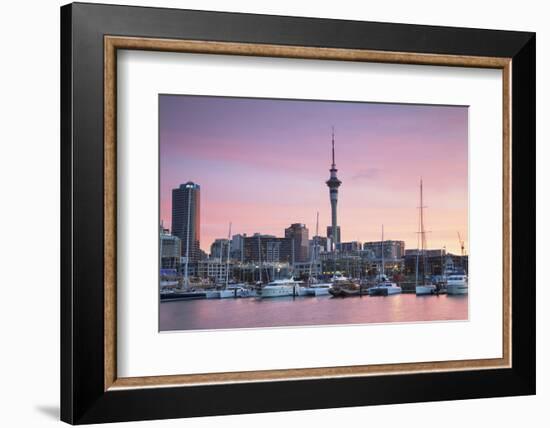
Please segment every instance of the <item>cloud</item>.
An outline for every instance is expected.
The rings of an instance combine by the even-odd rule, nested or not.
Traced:
[[[380,176],[381,170],[378,168],[368,168],[360,170],[355,174],[352,177],[353,180],[363,181],[376,179]]]

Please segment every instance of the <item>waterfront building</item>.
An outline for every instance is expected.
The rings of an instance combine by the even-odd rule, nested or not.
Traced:
[[[405,255],[405,241],[384,240],[383,242],[381,241],[367,242],[363,244],[363,249],[372,251],[374,253],[374,257],[378,259],[382,259],[382,247],[384,251],[384,259],[402,259]]]
[[[249,283],[253,284],[259,281],[266,283],[278,279],[284,279],[288,278],[292,275],[291,268],[289,263],[270,262],[260,263],[236,263],[232,265],[232,269],[231,271],[234,279],[239,282]]]
[[[227,258],[228,246],[230,241],[227,239],[222,238],[218,238],[211,244],[210,249],[210,257],[213,258],[221,259],[225,259]]]
[[[263,263],[269,262],[274,263],[290,263],[292,260],[292,248],[291,239],[287,238],[276,237],[272,235],[265,235],[256,233],[252,236],[247,236],[243,237],[243,262],[258,263],[262,262]]]
[[[179,238],[170,234],[167,229],[161,227],[160,232],[160,269],[172,269],[178,271],[180,268],[181,242]]]
[[[443,275],[445,271],[460,270],[468,271],[468,255],[463,256],[447,253],[445,249],[434,249],[430,250],[425,250],[426,264],[426,275]],[[417,255],[421,255],[421,251],[414,249],[406,250],[404,259],[405,263],[405,273],[411,275],[415,273],[416,265]],[[421,270],[423,267],[423,262],[421,258],[419,264]]]
[[[295,279],[306,280],[309,278],[311,269],[311,276],[315,278],[321,276],[323,271],[322,264],[323,263],[319,260],[311,262],[298,262],[294,263],[293,268],[293,274]]]
[[[321,253],[322,271],[321,276],[326,279],[330,278],[337,272],[338,272],[347,277],[354,278],[363,278],[369,275],[370,261],[363,259],[358,255],[349,253],[338,253],[335,257],[334,253]]]
[[[327,238],[322,236],[315,236],[309,240],[309,251],[310,257],[313,253],[313,258],[318,261],[320,253],[325,252],[329,250],[329,243]]]
[[[425,249],[423,254],[427,257],[441,257],[446,255],[446,250],[444,249]],[[405,252],[405,256],[415,256],[418,254],[422,254],[421,250],[417,249],[407,249]]]
[[[188,257],[188,262],[193,262],[201,259],[200,244],[200,186],[192,182],[187,182],[172,190],[172,221],[171,230],[172,234],[180,239],[181,243],[181,257]]]
[[[197,262],[197,277],[204,279],[208,279],[213,282],[217,284],[221,284],[225,283],[226,279],[227,270],[229,269],[229,278],[232,278],[232,265],[227,263],[225,260],[221,261],[220,259],[210,258],[211,259],[201,260]]]
[[[293,223],[290,227],[285,229],[285,238],[290,239],[291,251],[291,261],[292,263],[309,261],[309,240],[308,236],[309,232],[305,224],[297,223]]]
[[[361,251],[362,247],[361,243],[357,241],[353,241],[349,242],[339,243],[339,249],[341,252],[354,253]]]
[[[325,182],[329,188],[329,192],[331,207],[331,223],[330,234],[327,232],[327,237],[331,239],[332,244],[331,247],[331,251],[335,251],[340,241],[340,230],[338,226],[337,219],[338,188],[339,188],[342,182],[337,177],[337,171],[335,161],[334,134],[334,127],[332,130],[332,162],[330,172],[330,178]]]
[[[327,239],[328,247],[327,251],[330,251],[337,250],[339,242],[334,243],[332,239],[332,234],[333,236],[332,230],[332,226],[327,226]],[[341,230],[340,226],[337,226],[336,230],[336,234],[339,238],[341,235]]]
[[[241,261],[239,262],[244,262],[244,238],[248,235],[244,234],[237,234],[233,235],[231,240],[230,255],[231,259]]]

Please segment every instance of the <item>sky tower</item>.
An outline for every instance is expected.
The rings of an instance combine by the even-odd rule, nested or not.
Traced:
[[[335,161],[334,134],[334,127],[332,127],[332,162],[330,172],[330,178],[326,182],[329,189],[331,208],[331,225],[327,229],[327,235],[331,240],[331,251],[335,251],[337,246],[340,242],[340,230],[337,223],[337,211],[338,189],[342,182],[337,177],[337,171]]]

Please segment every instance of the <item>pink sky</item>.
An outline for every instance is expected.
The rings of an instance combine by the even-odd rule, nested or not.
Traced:
[[[315,216],[319,210],[319,235],[325,235],[330,219],[329,193],[325,182],[329,177],[331,145],[331,125],[335,127],[337,177],[343,182],[339,190],[338,217],[343,242],[357,240],[363,242],[380,239],[381,224],[385,224],[385,239],[404,240],[407,248],[417,248],[419,180],[424,180],[425,220],[429,248],[447,247],[448,251],[460,254],[457,231],[468,241],[468,108],[461,106],[439,106],[311,101],[160,95],[160,216],[166,227],[171,225],[171,189],[189,180],[201,184],[201,248],[208,253],[213,239],[227,237],[229,221],[233,224],[231,233],[262,233],[283,236],[285,228],[292,223],[306,223],[312,237],[315,232]]]

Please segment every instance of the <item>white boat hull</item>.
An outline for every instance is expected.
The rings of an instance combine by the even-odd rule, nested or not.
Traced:
[[[216,290],[207,290],[205,291],[206,295],[206,298],[209,299],[216,299],[220,298],[220,291]]]
[[[452,295],[463,295],[468,294],[468,286],[463,284],[459,285],[449,285],[448,283],[447,288],[447,294]]]
[[[261,289],[260,296],[263,298],[269,298],[278,297],[293,296],[295,292],[297,296],[299,292],[298,286],[281,285],[275,286],[267,286]],[[296,286],[296,291],[293,290]]]
[[[256,294],[251,290],[242,288],[238,288],[236,289],[228,289],[222,290],[220,291],[220,295],[219,297],[223,299],[228,298],[250,297],[252,297]]]
[[[416,295],[429,295],[436,294],[436,287],[437,286],[429,284],[431,285],[422,285],[416,286]]]
[[[306,288],[307,295],[310,296],[324,296],[329,295],[329,291],[330,287],[308,287],[310,288]]]

